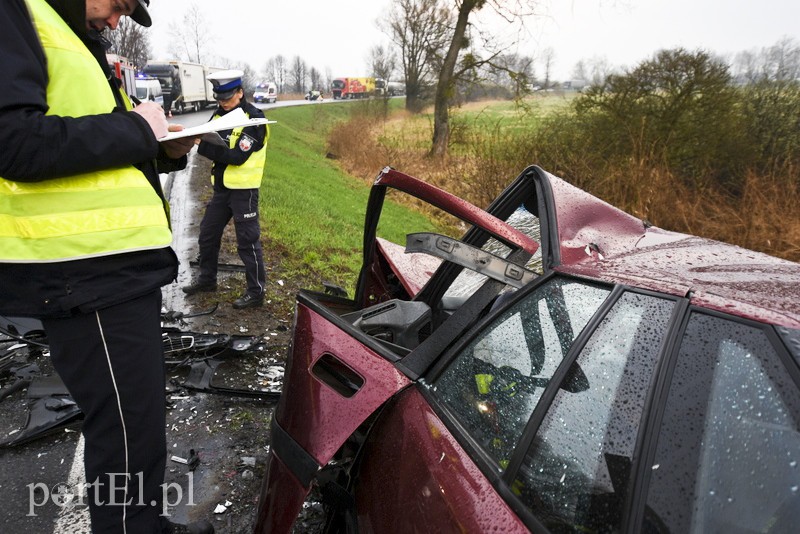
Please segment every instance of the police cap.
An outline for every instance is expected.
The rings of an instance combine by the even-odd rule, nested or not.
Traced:
[[[145,27],[149,27],[153,24],[149,13],[147,7],[149,6],[150,0],[133,0],[138,4],[130,16],[134,21],[141,25]]]
[[[243,71],[236,69],[228,70],[218,71],[210,74],[206,77],[212,85],[215,99],[220,100],[226,100],[232,97],[235,93],[242,85],[242,81]]]

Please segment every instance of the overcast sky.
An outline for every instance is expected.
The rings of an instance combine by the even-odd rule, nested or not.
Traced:
[[[722,55],[771,46],[784,36],[800,41],[800,0],[543,0],[541,15],[528,21],[529,36],[516,52],[536,58],[545,48],[551,47],[555,53],[554,79],[571,79],[574,65],[580,58],[605,57],[612,66],[633,66],[660,49],[682,46],[693,51],[699,47]],[[150,34],[154,59],[169,58],[169,27],[172,22],[182,23],[185,8],[194,2],[202,9],[214,40],[211,48],[220,56],[247,62],[259,73],[270,56],[281,54],[289,59],[297,55],[324,74],[328,68],[333,76],[366,76],[368,50],[375,44],[388,44],[388,39],[377,27],[376,21],[385,14],[392,0],[256,0],[249,2],[218,0],[152,0],[150,9],[154,22]],[[500,35],[510,30],[504,23],[494,32]],[[542,68],[537,64],[537,73],[542,75]]]

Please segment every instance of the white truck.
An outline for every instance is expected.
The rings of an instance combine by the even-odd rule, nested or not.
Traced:
[[[164,98],[164,106],[166,110],[171,109],[179,114],[187,110],[198,111],[210,105],[215,103],[210,82],[205,77],[210,73],[221,69],[214,67],[209,67],[199,64],[180,61],[149,61],[142,71],[145,75],[157,78],[161,85]]]

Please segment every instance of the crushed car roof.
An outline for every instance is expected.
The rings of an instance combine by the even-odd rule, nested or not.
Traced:
[[[800,328],[800,264],[714,240],[658,228],[611,205],[536,166],[532,166],[521,173],[520,178],[535,181],[545,272],[553,271],[690,298],[693,304],[755,320],[792,328]],[[424,182],[391,169],[385,169],[376,181],[376,185],[387,184],[429,201],[433,199],[446,209],[460,211],[462,220],[470,222],[485,218],[493,232],[498,232],[498,222],[493,216]],[[377,244],[411,296],[417,294],[435,271],[441,260],[404,254],[402,247],[378,238]],[[520,247],[533,250],[527,241],[512,232],[505,236]]]
[[[670,231],[651,226],[555,176],[541,171],[540,175],[548,181],[552,197],[544,199],[554,210],[560,259],[552,268],[561,272],[683,296],[689,296],[694,304],[748,318],[794,328],[800,328],[800,264],[714,240]]]

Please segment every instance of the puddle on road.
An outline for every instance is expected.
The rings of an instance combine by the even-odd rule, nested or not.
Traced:
[[[199,156],[194,148],[189,155],[186,169],[166,175],[162,175],[165,194],[170,205],[170,213],[173,236],[172,247],[178,257],[180,265],[177,281],[162,288],[162,307],[166,310],[184,311],[190,308],[180,287],[191,282],[190,262],[197,254],[197,242],[199,225],[194,222],[199,219],[198,215],[204,208],[192,188],[192,171],[197,165],[196,160]]]

